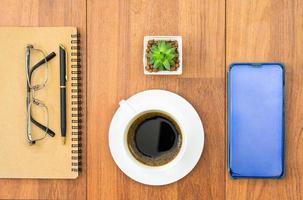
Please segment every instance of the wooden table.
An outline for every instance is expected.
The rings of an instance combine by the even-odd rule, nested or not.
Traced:
[[[87,80],[86,97],[86,120],[84,143],[84,169],[80,177],[76,180],[0,180],[0,199],[141,199],[278,199],[303,199],[303,86],[303,14],[303,2],[299,0],[154,0],[114,0],[110,1],[102,0],[0,0],[0,26],[77,26],[81,34],[82,62]],[[108,146],[108,130],[110,121],[121,99],[126,98],[140,91],[152,88],[166,89],[180,94],[193,104],[203,121],[205,132],[205,144],[203,155],[194,170],[187,176],[176,183],[161,187],[152,187],[136,183],[121,172],[112,160]],[[235,61],[248,62],[258,61],[263,62],[282,61],[286,67],[286,174],[283,180],[232,180],[228,177],[226,162],[226,71],[228,64]],[[181,35],[183,39],[184,72],[182,76],[174,77],[144,76],[142,64],[143,35]]]

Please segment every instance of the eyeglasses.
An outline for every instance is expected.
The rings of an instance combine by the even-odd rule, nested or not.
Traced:
[[[55,134],[49,127],[49,115],[48,108],[44,102],[36,97],[36,92],[45,88],[46,84],[48,80],[48,62],[57,55],[53,52],[47,56],[42,50],[34,48],[33,45],[26,45],[26,63],[25,67],[27,83],[27,95],[26,99],[27,117],[27,139],[30,144],[34,144],[38,141],[44,139],[48,135],[54,138]],[[42,132],[33,134],[33,124],[44,132]],[[43,122],[39,122],[32,116],[35,114],[41,118],[42,118]],[[32,65],[33,62],[37,61],[35,65]]]

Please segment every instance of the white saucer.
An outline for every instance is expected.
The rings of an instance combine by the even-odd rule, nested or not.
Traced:
[[[119,168],[128,176],[138,182],[149,185],[165,185],[176,181],[187,175],[195,166],[199,160],[203,150],[204,142],[204,132],[202,123],[198,114],[191,104],[182,97],[174,93],[163,90],[148,90],[136,94],[125,101],[134,113],[133,116],[148,110],[158,110],[163,111],[171,115],[177,122],[180,126],[183,134],[182,141],[182,146],[179,153],[175,159],[169,163],[160,167],[151,167],[141,163],[131,156],[126,143],[126,131],[128,127],[131,116],[120,106],[114,115],[109,128],[109,145],[112,156]]]

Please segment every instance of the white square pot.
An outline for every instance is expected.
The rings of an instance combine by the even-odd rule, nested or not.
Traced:
[[[144,36],[143,56],[143,64],[144,74],[147,75],[181,75],[182,73],[182,36]],[[179,66],[177,70],[175,71],[166,71],[150,72],[145,69],[145,68],[147,65],[147,61],[146,54],[147,44],[149,40],[176,40],[178,44],[179,62]]]

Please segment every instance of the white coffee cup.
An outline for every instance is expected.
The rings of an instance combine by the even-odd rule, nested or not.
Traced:
[[[140,111],[137,110],[125,100],[121,100],[119,104],[122,111],[124,117],[127,122],[127,126],[123,129],[124,134],[123,139],[124,137],[124,146],[125,150],[130,158],[131,159],[139,166],[153,169],[151,168],[156,168],[156,170],[169,168],[177,163],[182,157],[186,148],[187,143],[187,139],[186,134],[182,134],[182,124],[173,116],[173,112],[172,114],[169,109],[165,108],[157,109],[140,109]],[[152,113],[153,112],[159,112],[167,115],[173,119],[178,125],[179,126],[181,131],[182,139],[181,147],[175,158],[174,158],[169,162],[163,165],[159,166],[152,166],[146,165],[134,158],[129,149],[127,142],[127,136],[129,128],[136,119],[144,114],[148,113]]]
[[[188,101],[177,94],[163,90],[148,90],[136,94],[128,99],[120,101],[119,105],[120,105],[113,117],[109,130],[109,145],[112,156],[119,168],[129,177],[141,183],[151,185],[165,185],[179,180],[190,172],[198,162],[203,150],[204,142],[204,135],[203,126],[198,114]],[[182,136],[182,142],[181,147],[176,157],[168,163],[161,166],[149,166],[142,163],[135,158],[130,151],[127,142],[127,137],[128,129],[137,117],[148,112],[155,112],[155,111],[164,113],[172,118],[180,127]]]

